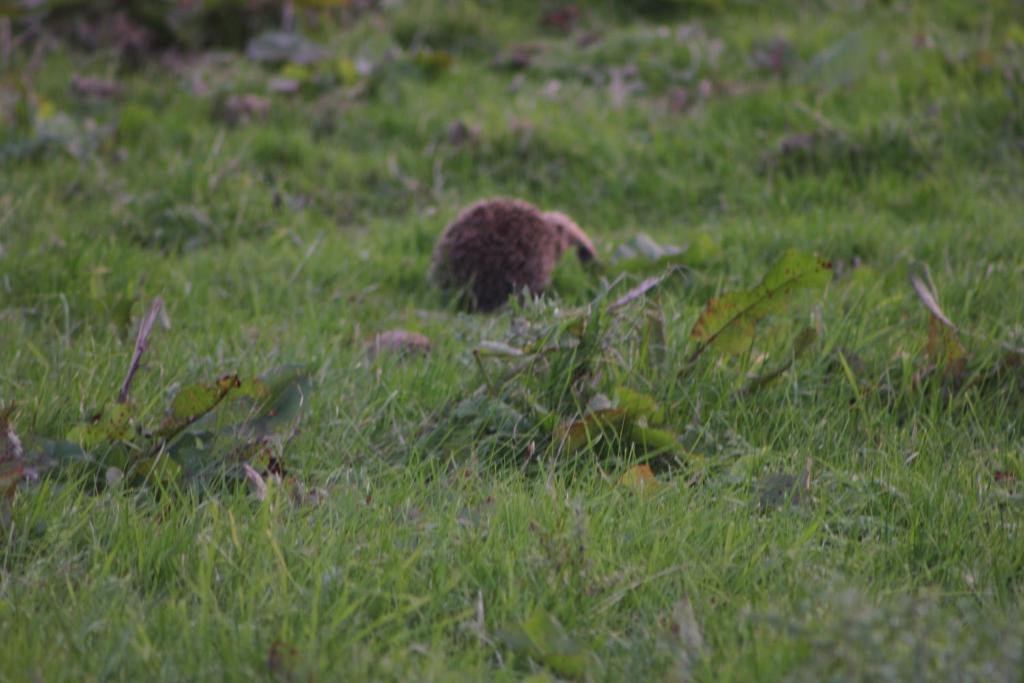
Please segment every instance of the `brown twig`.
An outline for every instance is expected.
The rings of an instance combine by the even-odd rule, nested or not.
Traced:
[[[118,398],[119,403],[127,402],[132,381],[139,368],[142,356],[148,347],[149,341],[153,326],[163,306],[162,297],[156,297],[152,303],[149,309],[141,321],[130,365],[120,390]]]

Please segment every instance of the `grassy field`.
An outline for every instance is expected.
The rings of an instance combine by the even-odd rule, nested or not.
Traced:
[[[58,470],[18,489],[0,543],[0,680],[335,680],[1020,681],[1024,663],[1024,363],[1024,262],[1024,6],[1019,2],[579,2],[567,25],[535,3],[423,0],[354,15],[342,25],[300,16],[309,36],[329,48],[328,60],[309,66],[259,64],[240,51],[164,54],[129,63],[107,48],[88,52],[61,39],[19,43],[6,59],[0,106],[0,403],[16,402],[16,433],[60,438],[116,395],[132,353],[136,325],[154,296],[163,297],[169,326],[158,324],[131,390],[138,421],[158,422],[175,387],[232,373],[250,377],[286,363],[307,363],[312,380],[300,428],[279,459],[308,492],[299,500],[271,478],[262,501],[246,487],[97,486],[77,469]],[[597,242],[603,271],[564,259],[551,295],[485,316],[459,312],[426,281],[433,241],[462,205],[490,195],[516,196],[572,214]],[[833,260],[835,276],[823,294],[802,298],[759,327],[754,350],[733,359],[710,349],[691,365],[691,329],[710,297],[753,286],[792,247]],[[571,452],[559,438],[568,423],[621,396],[622,386],[656,399],[662,428],[677,436],[674,462],[655,462],[657,482],[638,489],[619,478],[649,455],[639,443],[607,435]],[[641,300],[609,312],[607,304],[649,274],[616,273],[615,248],[641,233],[682,248],[686,266]],[[907,278],[926,269],[968,355],[962,370],[948,352]],[[364,345],[378,332],[398,328],[429,336],[429,355],[368,354]],[[481,341],[523,347],[538,338],[562,347],[518,368],[519,359],[474,360]],[[73,75],[116,81],[119,95],[68,87]],[[751,378],[793,364],[766,387],[749,390]],[[808,325],[817,334],[799,355],[792,341]]]

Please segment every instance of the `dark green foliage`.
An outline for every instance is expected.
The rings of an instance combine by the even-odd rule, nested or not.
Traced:
[[[160,49],[172,47],[191,49],[218,47],[241,48],[252,36],[277,25],[281,17],[281,4],[275,0],[199,0],[195,2],[181,2],[177,0],[46,0],[32,9],[33,13],[42,15],[48,23],[85,48],[106,48],[119,45],[131,51],[134,58],[140,58],[143,50],[150,48]]]
[[[0,69],[0,404],[21,448],[0,425],[0,493],[7,493],[0,553],[0,680],[544,681],[573,676],[596,681],[1014,680],[1022,669],[1024,415],[1021,103],[1022,33],[1019,2],[602,2],[363,2],[325,8],[300,0],[294,26],[327,55],[313,64],[225,51],[118,44],[92,20],[92,48],[57,24],[14,17]],[[436,237],[464,205],[492,195],[513,195],[572,215],[597,243],[599,269],[563,260],[547,296],[481,317],[449,309],[425,278]],[[710,300],[753,289],[792,248],[832,259],[830,281],[762,317],[736,357],[709,349],[694,364],[691,331]],[[114,405],[142,303],[159,295],[167,307],[133,382],[129,409]],[[306,358],[309,381],[283,370],[278,403],[245,393],[267,369]],[[402,329],[429,336],[429,353],[371,353],[380,332]],[[75,76],[114,84],[108,97],[73,85]],[[943,317],[907,282],[910,263]],[[281,28],[276,10],[266,24],[232,26],[243,32]],[[257,103],[251,116],[228,115],[230,102]],[[803,131],[814,135],[785,153],[781,142]],[[302,395],[302,427],[293,433],[290,415]]]

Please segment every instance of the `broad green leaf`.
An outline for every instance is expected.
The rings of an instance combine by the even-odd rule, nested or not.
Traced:
[[[217,466],[222,461],[212,449],[215,439],[214,434],[198,435],[190,432],[185,434],[168,449],[168,455],[180,466],[182,476],[186,479],[192,479],[206,470]]]
[[[796,250],[789,250],[772,267],[757,286],[749,290],[728,293],[709,302],[692,329],[691,336],[699,345],[692,358],[696,358],[708,345],[723,353],[737,355],[746,352],[753,343],[757,325],[766,316],[785,310],[795,292],[805,289],[822,289],[832,280],[832,266],[830,262]]]
[[[235,377],[224,378],[218,383],[217,390],[226,392],[225,396],[197,420],[190,424],[167,450],[171,458],[181,469],[181,476],[190,481],[206,480],[224,473],[227,466],[245,462],[265,461],[278,453],[284,442],[291,436],[308,394],[310,383],[308,374],[304,367],[295,365],[277,368],[256,379],[239,380]],[[197,406],[208,407],[215,394],[208,387],[190,391],[179,403],[183,416]]]
[[[220,378],[215,384],[195,384],[186,386],[180,389],[172,401],[168,415],[157,431],[157,436],[164,438],[169,438],[211,411],[233,390],[240,389],[242,384],[237,375],[231,375]]]
[[[111,444],[122,441],[128,441],[134,436],[132,405],[128,403],[115,403],[109,404],[89,422],[78,425],[67,434],[67,440],[80,444],[84,449],[89,450],[105,444]]]
[[[548,667],[561,676],[576,679],[583,677],[586,672],[589,655],[589,651],[566,631],[562,624],[553,616],[539,608],[534,610],[527,620],[499,633],[500,639],[512,650],[525,655]]]
[[[657,453],[682,452],[677,437],[675,433],[665,429],[650,427],[637,424],[633,424],[629,434],[630,441],[639,447],[641,452],[648,455]]]
[[[261,438],[276,434],[285,435],[293,428],[309,394],[310,378],[304,366],[288,365],[273,369],[257,379],[243,380],[217,407],[195,422],[189,430],[225,432],[246,439]]]
[[[662,422],[664,418],[664,413],[656,399],[649,395],[623,386],[617,386],[613,391],[613,397],[617,406],[635,419],[644,419],[655,424]]]
[[[95,463],[95,458],[78,444],[70,441],[47,439],[31,436],[27,436],[25,440],[25,452],[28,460],[61,466],[73,463]]]
[[[601,438],[619,439],[636,447],[640,453],[647,454],[681,451],[675,434],[668,430],[649,427],[639,422],[637,416],[620,407],[592,411],[581,418],[561,425],[556,430],[556,441],[561,444],[567,453],[573,454]]]

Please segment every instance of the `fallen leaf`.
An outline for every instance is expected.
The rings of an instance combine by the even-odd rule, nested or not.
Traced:
[[[822,289],[832,280],[832,266],[830,262],[795,250],[789,250],[772,266],[758,285],[752,289],[728,293],[710,301],[695,323],[690,335],[699,345],[689,360],[694,361],[707,348],[712,346],[722,353],[737,355],[746,352],[753,343],[757,325],[766,316],[784,310],[796,291],[806,289]]]
[[[656,477],[648,464],[639,464],[631,467],[622,474],[618,481],[619,485],[626,487],[638,493],[652,493],[661,489],[663,485]]]
[[[567,453],[573,454],[603,438],[619,439],[636,447],[640,453],[649,455],[653,453],[677,453],[681,451],[675,434],[668,430],[647,426],[644,419],[632,414],[627,408],[617,407],[590,411],[580,419],[560,424],[555,431],[555,439]]]
[[[956,327],[940,307],[933,285],[927,284],[916,274],[911,274],[910,279],[911,284],[920,301],[930,313],[926,354],[932,366],[943,368],[947,378],[961,378],[964,372],[969,354],[959,339]],[[931,279],[926,266],[922,271],[931,284]]]
[[[417,354],[424,355],[430,352],[431,348],[430,339],[424,335],[417,333],[399,329],[394,329],[377,334],[366,346],[367,351],[371,357],[375,357],[382,352],[391,352],[401,354]]]
[[[249,488],[250,492],[256,500],[261,501],[265,500],[267,493],[267,486],[262,476],[252,466],[247,463],[243,463],[243,469],[245,476],[246,482]]]
[[[911,275],[910,280],[912,286],[919,298],[925,306],[938,321],[950,328],[957,329],[954,325],[941,309],[936,300],[935,296],[927,285],[916,275]]]
[[[625,410],[618,408],[609,408],[590,412],[581,419],[559,425],[556,435],[557,439],[569,453],[574,453],[596,440],[606,431],[615,434],[622,434],[632,423],[633,419]]]

